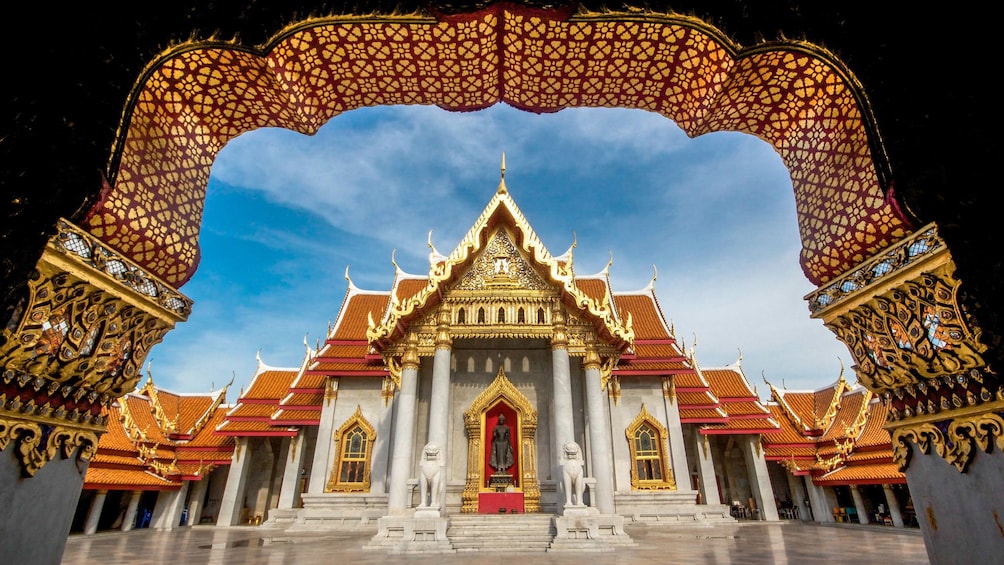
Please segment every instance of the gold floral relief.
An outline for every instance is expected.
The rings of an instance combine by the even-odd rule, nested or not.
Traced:
[[[910,464],[911,452],[910,443],[915,444],[922,454],[929,455],[933,447],[935,454],[964,473],[979,452],[989,453],[995,449],[999,452],[1004,451],[1004,418],[998,413],[985,413],[938,423],[924,423],[902,426],[893,430],[892,437],[894,460],[904,472]]]

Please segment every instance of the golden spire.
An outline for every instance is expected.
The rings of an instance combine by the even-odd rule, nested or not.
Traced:
[[[500,182],[497,189],[497,194],[507,194],[507,188],[504,181],[506,165],[505,164],[505,154],[503,151],[502,155],[500,171]]]

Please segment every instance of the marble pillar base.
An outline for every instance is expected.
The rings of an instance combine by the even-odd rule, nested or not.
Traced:
[[[595,508],[570,506],[565,508],[563,515],[554,517],[555,537],[548,551],[611,551],[620,546],[632,546],[636,544],[624,530],[624,521],[623,516],[599,514]]]
[[[454,550],[446,535],[448,519],[440,516],[439,509],[419,509],[411,516],[384,516],[378,520],[378,532],[363,549],[378,549],[393,553],[453,553]]]

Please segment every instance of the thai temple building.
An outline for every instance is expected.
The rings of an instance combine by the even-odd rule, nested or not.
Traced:
[[[123,396],[107,410],[107,432],[102,435],[87,471],[71,532],[91,534],[99,530],[120,529],[127,531],[137,527],[173,528],[183,522],[192,525],[199,523],[198,516],[216,516],[234,448],[234,439],[214,432],[230,408],[224,404],[228,387],[211,394],[175,394],[156,387],[148,370],[148,380],[136,391]]]
[[[151,527],[170,528],[200,524],[269,527],[284,535],[337,529],[372,530],[371,546],[388,550],[447,551],[513,543],[490,518],[506,513],[510,525],[521,529],[524,549],[553,550],[634,543],[624,526],[640,523],[707,524],[746,519],[885,522],[902,527],[909,498],[885,429],[886,407],[877,396],[844,380],[812,392],[771,389],[770,401],[761,401],[738,361],[725,367],[702,367],[668,322],[652,282],[640,290],[620,291],[610,286],[610,263],[598,274],[575,272],[574,245],[554,256],[538,238],[508,191],[503,175],[495,194],[455,250],[443,256],[431,242],[428,273],[407,274],[397,264],[387,291],[358,289],[346,271],[347,291],[323,344],[307,345],[299,367],[272,367],[258,356],[256,373],[232,407],[220,404],[225,390],[215,396],[176,395],[148,384],[117,402],[90,468],[78,512],[81,530],[127,526],[111,520],[117,507],[133,528],[149,506]]]

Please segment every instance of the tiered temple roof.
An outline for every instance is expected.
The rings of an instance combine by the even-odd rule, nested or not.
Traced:
[[[151,375],[141,388],[118,399],[108,410],[108,429],[100,438],[97,451],[87,470],[84,488],[111,490],[170,490],[180,488],[182,480],[197,480],[217,465],[229,465],[233,449],[234,439],[214,434],[215,424],[227,409],[222,404],[226,397],[227,387],[214,394],[178,394],[156,387]]]
[[[764,434],[763,443],[767,460],[778,461],[794,474],[811,476],[814,483],[823,486],[906,483],[905,476],[894,462],[890,434],[883,426],[886,420],[887,406],[863,387],[851,387],[844,379],[842,373],[833,385],[814,391],[795,391],[779,390],[770,384],[772,399],[768,406],[780,426],[778,431]]]
[[[281,403],[292,395],[291,387],[305,371],[308,362],[314,354],[308,346],[304,361],[300,368],[279,368],[266,365],[258,353],[256,371],[246,392],[242,391],[234,407],[228,411],[216,429],[216,433],[229,436],[295,436],[298,429],[275,418],[278,414],[281,418],[283,410]],[[320,402],[316,402],[319,412]]]

